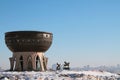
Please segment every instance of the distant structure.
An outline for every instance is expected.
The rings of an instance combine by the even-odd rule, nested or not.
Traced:
[[[70,66],[69,68],[70,63],[65,61],[64,60],[63,70],[70,70]]]
[[[61,64],[57,63],[56,71],[57,70],[61,70]]]
[[[10,67],[11,65],[10,70],[13,71],[33,71],[31,70],[38,71],[45,71],[47,70],[47,66],[48,58],[44,56],[45,51],[47,51],[51,45],[52,43],[53,34],[48,32],[34,31],[14,31],[10,32],[6,32],[5,35],[5,42],[8,48],[13,52],[13,56],[9,58],[10,62]]]

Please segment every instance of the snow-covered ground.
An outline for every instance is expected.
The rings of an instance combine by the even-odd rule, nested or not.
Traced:
[[[102,71],[52,71],[40,72],[36,72],[32,71],[30,72],[24,71],[26,72],[0,72],[0,80],[120,80],[120,76],[116,74]]]

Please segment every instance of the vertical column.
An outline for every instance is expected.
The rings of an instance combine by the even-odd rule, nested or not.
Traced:
[[[43,55],[42,54],[44,53],[41,53],[40,58],[41,67],[41,71],[45,71],[43,61]]]
[[[11,57],[9,58],[10,62],[10,71],[13,71],[14,61],[13,57]]]
[[[44,70],[46,71],[47,70],[47,66],[48,58],[44,56],[43,57],[43,62]]]
[[[32,53],[31,58],[32,56],[32,64],[33,70],[36,70],[36,53],[34,53],[36,52]]]
[[[15,71],[21,71],[20,63],[19,58],[19,53],[16,57],[16,60]]]
[[[41,67],[40,71],[46,71],[47,69],[47,65],[46,67],[47,63],[47,59],[44,57],[44,53],[42,52],[37,52],[37,56],[38,55],[40,60],[38,61],[40,61],[40,65]]]

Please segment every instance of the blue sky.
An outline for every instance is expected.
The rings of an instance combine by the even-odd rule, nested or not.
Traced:
[[[12,56],[12,52],[8,50],[8,49],[5,44],[4,39],[4,33],[9,31],[24,30],[30,30],[45,31],[52,32],[53,34],[53,43],[51,47],[45,54],[49,59],[49,63],[48,66],[50,66],[55,63],[58,62],[62,64],[65,60],[71,62],[70,66],[74,67],[78,67],[86,65],[98,66],[101,65],[113,65],[120,64],[120,11],[120,1],[118,0],[0,0],[0,66],[5,68],[9,68],[9,60],[8,58]]]

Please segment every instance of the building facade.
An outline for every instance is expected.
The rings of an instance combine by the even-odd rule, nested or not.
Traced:
[[[46,57],[45,56],[45,51],[47,51],[51,45],[52,43],[52,37],[53,37],[52,33],[45,32],[35,31],[14,31],[12,32],[7,32],[5,35],[5,39],[7,47],[11,50],[13,54],[12,57],[9,58],[10,62],[10,70],[13,71],[33,71],[31,70],[38,71],[46,71],[47,69],[48,58]]]

